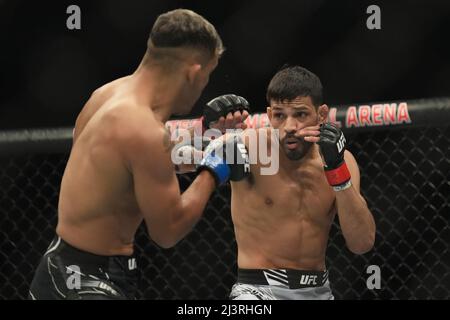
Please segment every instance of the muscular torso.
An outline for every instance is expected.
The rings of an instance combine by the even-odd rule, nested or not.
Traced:
[[[325,253],[327,245],[329,231],[335,214],[334,203],[335,198],[333,190],[328,184],[323,171],[323,165],[316,145],[313,145],[309,153],[298,166],[292,166],[292,162],[281,155],[280,149],[280,170],[274,175],[260,175],[260,164],[251,165],[251,178],[238,182],[232,182],[232,215],[238,248],[238,267],[243,268],[287,268],[307,270],[325,270]]]
[[[133,242],[135,233],[143,218],[139,211],[133,189],[133,179],[126,164],[117,147],[116,135],[117,123],[115,119],[128,112],[133,112],[133,102],[127,101],[127,77],[108,84],[97,91],[87,103],[78,117],[74,133],[74,144],[62,180],[59,201],[57,234],[70,244],[80,249],[99,255],[129,255],[133,253]]]

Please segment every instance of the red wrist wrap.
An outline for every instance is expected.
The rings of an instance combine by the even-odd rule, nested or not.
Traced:
[[[336,186],[341,185],[345,183],[350,180],[351,176],[345,162],[343,162],[340,166],[334,169],[330,170],[325,170],[325,174],[328,181],[331,186]]]

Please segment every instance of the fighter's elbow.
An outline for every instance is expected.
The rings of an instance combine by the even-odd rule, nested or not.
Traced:
[[[182,230],[180,227],[180,219],[181,215],[177,213],[173,213],[172,211],[164,211],[164,219],[158,218],[154,215],[144,215],[145,224],[149,237],[155,243],[161,248],[168,249],[174,247],[182,238]]]
[[[159,244],[157,245],[164,249],[169,249],[173,247],[177,244],[177,241],[160,241],[155,243]]]
[[[350,251],[355,254],[360,255],[364,254],[372,250],[374,246],[375,240],[375,234],[370,234],[365,237],[354,243],[347,243],[347,246]]]
[[[167,249],[171,248],[175,246],[179,240],[177,236],[173,230],[167,225],[161,224],[157,225],[158,226],[150,224],[147,221],[146,225],[148,234],[152,241],[162,248]]]
[[[349,250],[354,254],[358,255],[362,255],[370,251],[373,247],[373,245],[371,246],[365,245],[367,246],[348,246]]]
[[[152,234],[154,235],[150,235],[151,239],[160,247],[164,249],[169,249],[173,247],[178,243],[178,239],[177,239],[169,234],[163,235],[158,235]]]

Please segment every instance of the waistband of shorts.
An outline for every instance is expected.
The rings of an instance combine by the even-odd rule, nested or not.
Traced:
[[[323,286],[328,281],[328,270],[324,271],[312,271],[289,269],[238,269],[238,282],[246,284],[278,286],[293,289],[297,289]]]
[[[59,256],[69,263],[72,262],[75,264],[98,266],[108,269],[112,264],[120,264],[124,269],[133,270],[137,268],[135,256],[122,256],[118,255],[112,256],[104,256],[91,253],[74,247],[65,241],[60,237],[56,236],[51,243],[46,251],[45,256],[52,255],[57,255]]]

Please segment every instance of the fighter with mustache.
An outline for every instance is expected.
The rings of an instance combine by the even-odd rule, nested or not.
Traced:
[[[272,78],[267,91],[267,112],[271,127],[258,129],[269,132],[278,129],[279,139],[268,138],[269,144],[258,142],[258,148],[270,148],[271,143],[279,144],[279,170],[273,175],[260,174],[264,165],[259,161],[251,161],[250,173],[241,181],[231,181],[232,193],[231,208],[238,250],[238,279],[231,292],[231,299],[333,299],[325,260],[330,228],[337,213],[347,248],[355,254],[363,254],[373,248],[376,228],[373,217],[360,193],[360,174],[356,160],[350,152],[345,150],[346,141],[340,129],[326,122],[329,109],[322,101],[322,86],[318,76],[299,66],[283,68]],[[245,145],[250,148],[250,128],[241,135]]]

